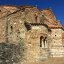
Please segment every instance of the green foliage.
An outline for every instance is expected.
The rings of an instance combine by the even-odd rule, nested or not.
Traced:
[[[24,44],[22,43],[15,44],[7,43],[0,43],[0,64],[11,64],[15,63],[15,64],[19,62],[21,58],[22,61],[23,58],[25,49],[24,48]]]

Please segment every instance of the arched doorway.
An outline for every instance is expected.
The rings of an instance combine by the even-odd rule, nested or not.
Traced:
[[[40,47],[45,48],[47,48],[47,39],[46,41],[47,37],[45,37],[41,36],[40,39]]]

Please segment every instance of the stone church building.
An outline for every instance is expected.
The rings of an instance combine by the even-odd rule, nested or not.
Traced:
[[[56,19],[55,15],[54,14],[51,9],[46,9],[40,10],[36,7],[32,6],[19,6],[21,7],[15,6],[0,6],[0,64],[64,64],[64,29],[60,21]]]

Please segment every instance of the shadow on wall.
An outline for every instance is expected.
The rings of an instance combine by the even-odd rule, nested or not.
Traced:
[[[19,62],[20,62],[20,59],[22,61],[24,56],[24,52],[25,50],[23,42],[21,43],[16,44],[6,43],[0,43],[0,64],[15,64]]]

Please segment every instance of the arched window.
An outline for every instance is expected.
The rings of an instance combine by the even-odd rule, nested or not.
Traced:
[[[35,21],[36,23],[38,19],[38,15],[36,14],[35,14]]]
[[[47,48],[47,43],[46,38],[48,37],[45,37],[41,36],[40,39],[40,47],[45,48]]]
[[[43,40],[43,36],[41,36],[40,39],[40,47],[42,47]]]

